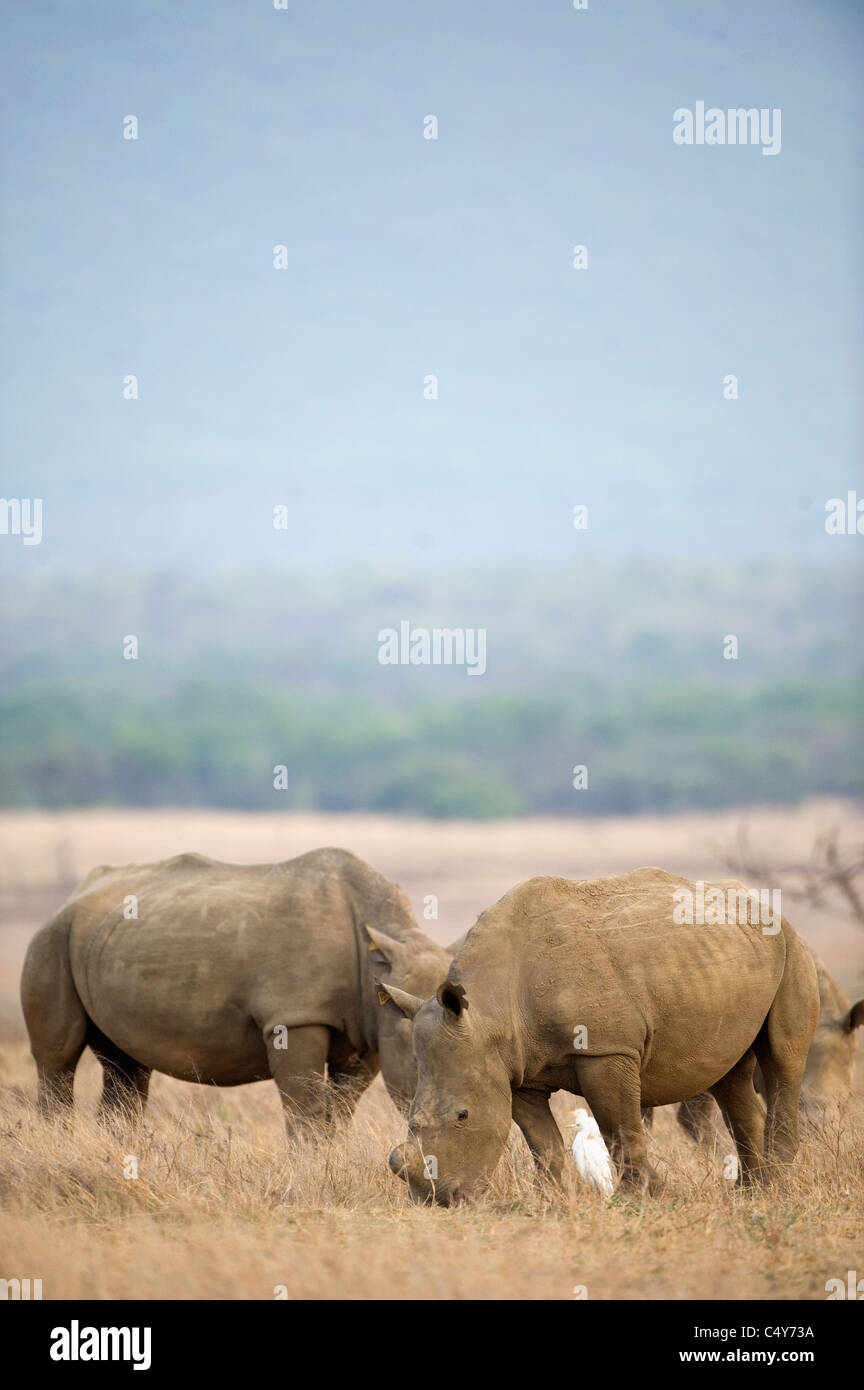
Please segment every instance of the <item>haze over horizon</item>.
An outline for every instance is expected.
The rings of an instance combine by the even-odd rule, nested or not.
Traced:
[[[564,564],[582,554],[830,563],[856,555],[854,537],[825,535],[824,501],[864,485],[861,474],[860,175],[862,13],[855,5],[832,5],[832,23],[808,3],[667,4],[662,11],[637,3],[523,7],[513,0],[420,7],[335,3],[275,11],[269,3],[24,5],[8,8],[4,93],[3,495],[44,498],[44,540],[32,548],[3,537],[0,566],[9,578],[123,567],[207,574],[261,565],[313,570],[387,564],[430,568]],[[673,111],[699,102],[782,110],[782,151],[766,158],[758,147],[681,147],[672,142]],[[573,531],[573,505],[589,506],[589,529]],[[723,400],[725,374],[739,376],[739,400]],[[122,398],[125,375],[139,376],[139,400]],[[438,375],[440,399],[424,400],[424,377]],[[138,141],[122,139],[128,113],[140,120]],[[588,269],[572,268],[574,245],[588,246]],[[438,117],[439,139],[422,138],[426,115]],[[275,505],[288,507],[287,529],[272,529]],[[287,270],[273,269],[273,247],[287,246]]]

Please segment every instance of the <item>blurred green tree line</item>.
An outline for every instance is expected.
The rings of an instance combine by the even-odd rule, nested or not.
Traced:
[[[0,707],[0,802],[7,806],[170,805],[374,811],[464,817],[657,811],[794,801],[816,794],[860,795],[862,760],[854,653],[849,638],[857,595],[852,572],[754,569],[748,573],[633,565],[595,568],[591,575],[349,576],[317,580],[280,575],[245,576],[205,586],[174,576],[93,577],[59,585],[45,579],[7,590],[0,611],[4,679]],[[488,674],[475,679],[456,669],[383,667],[377,661],[377,631],[405,619],[415,626],[486,627]],[[730,632],[740,639],[739,661],[723,661],[722,640]],[[122,640],[131,633],[140,641],[138,661],[123,661]],[[573,767],[588,766],[588,789],[573,789]],[[286,767],[285,790],[274,790],[274,767]]]

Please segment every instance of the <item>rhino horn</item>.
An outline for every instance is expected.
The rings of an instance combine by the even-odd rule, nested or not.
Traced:
[[[379,997],[382,1004],[390,1000],[396,1005],[407,1018],[413,1019],[425,1001],[417,996],[390,985],[384,985],[381,981],[377,982]]]

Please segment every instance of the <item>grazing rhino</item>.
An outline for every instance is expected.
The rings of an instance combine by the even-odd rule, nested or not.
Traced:
[[[446,974],[451,955],[419,932],[404,893],[350,852],[328,847],[278,864],[233,865],[190,853],[153,864],[94,869],[29,945],[22,973],[22,1006],[38,1070],[40,1107],[48,1114],[72,1105],[74,1068],[88,1043],[104,1067],[101,1113],[144,1104],[153,1069],[184,1080],[227,1086],[272,1078],[279,1088],[288,1129],[300,1121],[332,1116],[342,1096],[349,1110],[380,1068],[391,1096],[406,1108],[416,1081],[411,1045],[411,1026],[396,1009],[382,1008],[375,977],[428,994]]]
[[[864,1025],[864,999],[852,1005],[819,958],[813,955],[817,976],[820,1000],[819,1020],[810,1047],[801,1088],[800,1104],[803,1117],[817,1122],[842,1115],[848,1105],[851,1091],[853,1062],[857,1043],[857,1029]],[[715,1107],[711,1094],[703,1093],[680,1104],[677,1113],[678,1122],[696,1141],[707,1141],[714,1133],[712,1121]],[[758,1064],[753,1074],[756,1091],[764,1095],[764,1085]]]
[[[519,885],[483,914],[469,933],[436,995],[425,1002],[388,985],[391,998],[413,1021],[419,1084],[409,1113],[409,1137],[390,1154],[390,1168],[408,1181],[413,1196],[446,1204],[471,1193],[493,1171],[515,1119],[541,1168],[558,1177],[564,1164],[561,1137],[548,1102],[558,1088],[586,1097],[625,1182],[659,1188],[659,1179],[649,1162],[639,1106],[670,1104],[708,1089],[717,1098],[738,1145],[743,1181],[750,1181],[778,1161],[792,1160],[798,1146],[798,1093],[820,1006],[813,958],[785,920],[767,929],[759,925],[689,926],[673,920],[674,893],[696,887],[657,868],[644,868],[615,877],[577,882],[544,876]],[[768,1126],[751,1082],[757,1057],[765,1077],[768,1096]]]

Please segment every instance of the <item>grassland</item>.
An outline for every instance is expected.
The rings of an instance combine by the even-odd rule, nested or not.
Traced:
[[[140,1130],[114,1134],[94,1121],[100,1069],[85,1055],[76,1081],[77,1113],[72,1128],[48,1126],[34,1113],[35,1076],[16,1002],[18,969],[26,940],[61,883],[96,862],[152,858],[188,847],[239,860],[288,857],[318,843],[345,843],[403,882],[421,918],[424,895],[439,896],[439,918],[423,924],[442,940],[455,939],[481,908],[527,873],[560,872],[581,876],[652,861],[696,875],[711,875],[736,825],[735,816],[606,820],[583,825],[555,821],[470,824],[399,822],[365,817],[108,812],[1,817],[0,926],[0,1276],[42,1278],[45,1298],[273,1299],[283,1288],[289,1299],[569,1299],[583,1286],[589,1299],[824,1299],[826,1280],[864,1269],[864,1082],[860,1061],[852,1107],[843,1125],[808,1132],[794,1170],[782,1185],[747,1194],[734,1189],[721,1173],[730,1140],[719,1127],[714,1147],[697,1148],[679,1131],[671,1111],[660,1112],[650,1139],[653,1160],[667,1178],[660,1198],[600,1197],[569,1176],[558,1191],[538,1186],[523,1141],[514,1135],[488,1194],[477,1204],[451,1211],[413,1207],[385,1166],[386,1155],[403,1125],[378,1082],[362,1100],[353,1124],[329,1139],[322,1135],[286,1146],[275,1088],[267,1084],[227,1090],[193,1087],[154,1076],[149,1110]],[[749,814],[754,843],[788,857],[805,853],[816,830],[838,820],[848,834],[861,834],[860,814],[849,806],[821,805]],[[800,922],[791,906],[786,910],[849,991],[862,992],[861,933],[828,914]],[[130,1155],[136,1158],[138,1178],[125,1177]],[[555,1105],[562,1120],[569,1101],[560,1095]]]

